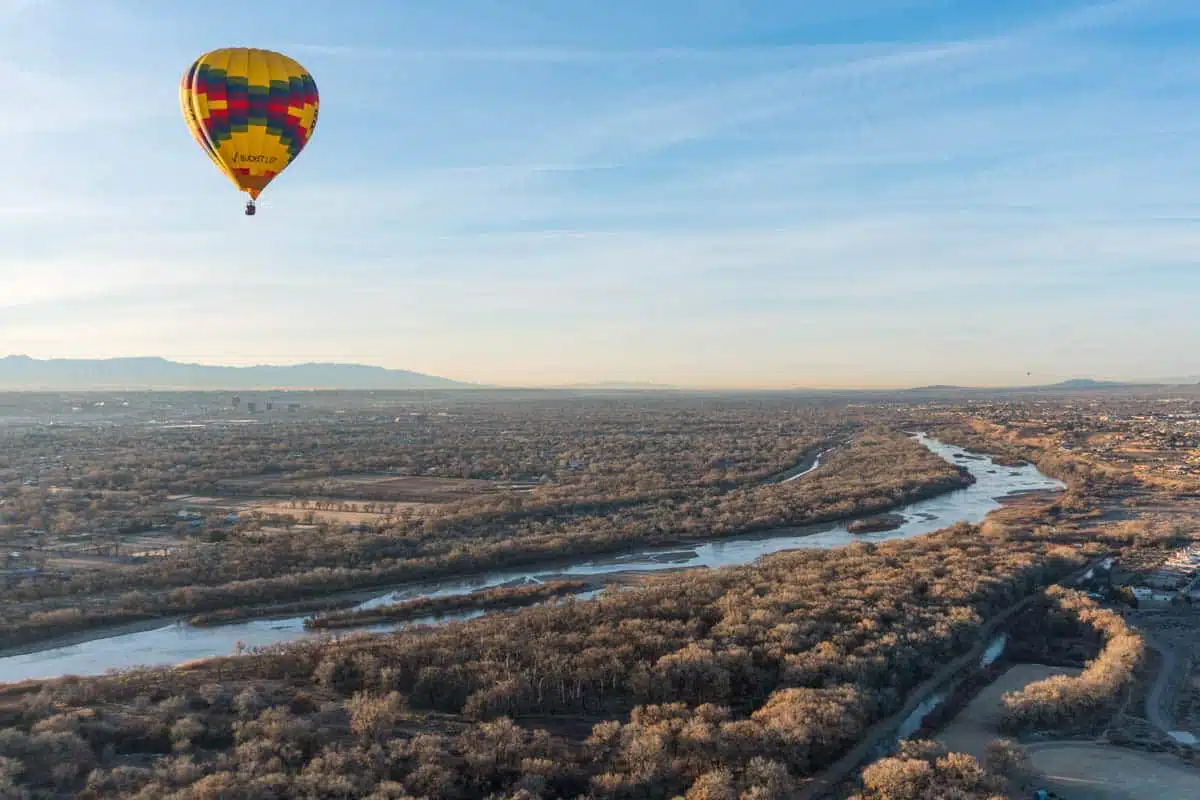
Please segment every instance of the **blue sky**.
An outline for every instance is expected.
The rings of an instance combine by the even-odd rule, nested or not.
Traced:
[[[225,364],[359,361],[490,383],[521,384],[624,380],[719,386],[1002,384],[1080,376],[1141,378],[1200,374],[1200,5],[1188,0],[1072,1],[847,0],[837,4],[700,0],[373,0],[168,3],[157,0],[0,0],[0,351],[41,357],[147,355]],[[256,218],[243,217],[241,197],[188,135],[177,105],[178,78],[197,54],[229,44],[268,47],[292,54],[312,72],[322,93],[321,120],[307,150],[264,194]]]

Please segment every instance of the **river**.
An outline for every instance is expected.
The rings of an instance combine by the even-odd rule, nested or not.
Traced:
[[[767,554],[803,548],[835,548],[857,541],[877,542],[926,534],[960,521],[977,523],[1000,505],[999,498],[1025,492],[1062,489],[1064,484],[1044,475],[1031,465],[1015,468],[995,465],[991,460],[917,433],[915,438],[945,460],[967,467],[977,480],[971,486],[899,508],[894,511],[906,520],[895,530],[851,535],[843,522],[788,528],[739,537],[653,548],[645,548],[599,557],[587,557],[531,568],[510,569],[401,587],[361,603],[362,609],[421,596],[455,595],[521,580],[539,582],[559,576],[595,576],[633,570],[646,571],[703,566],[713,568],[748,564]],[[285,619],[257,620],[215,627],[196,628],[183,622],[166,623],[153,629],[105,636],[102,632],[88,641],[0,658],[0,682],[71,675],[98,675],[110,670],[139,666],[167,666],[201,658],[228,655],[240,644],[251,648],[319,635],[303,629],[303,616]],[[363,628],[359,630],[389,631],[415,624],[467,618],[482,613],[477,611]],[[819,468],[819,460],[808,471]]]

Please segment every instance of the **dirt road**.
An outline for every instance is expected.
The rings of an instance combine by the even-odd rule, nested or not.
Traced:
[[[1195,800],[1200,796],[1200,771],[1188,767],[1172,757],[1124,749],[1110,745],[1087,742],[1049,742],[1028,745],[1024,748],[1033,767],[1045,776],[1045,787],[1073,800]]]
[[[1161,654],[1162,664],[1145,698],[1145,719],[1160,732],[1181,743],[1195,744],[1197,731],[1188,731],[1183,723],[1175,718],[1174,711],[1178,693],[1187,680],[1186,674],[1194,648],[1194,632],[1200,625],[1200,621],[1184,617],[1154,616],[1131,613],[1127,618],[1143,637],[1147,647]]]
[[[1157,640],[1142,630],[1141,633],[1148,647],[1158,651],[1162,658],[1162,666],[1146,698],[1146,718],[1153,726],[1166,733],[1176,730],[1173,718],[1168,710],[1173,707],[1175,681],[1179,660],[1173,647]]]

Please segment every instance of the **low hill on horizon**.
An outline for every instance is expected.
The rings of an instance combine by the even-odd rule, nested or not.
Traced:
[[[22,355],[0,356],[0,391],[62,390],[67,391],[108,390],[320,390],[363,391],[486,389],[505,391],[660,392],[721,391],[649,382],[603,381],[546,386],[499,386],[470,383],[407,370],[344,362],[313,362],[291,365],[227,366],[180,362],[156,356],[94,359],[40,359]],[[1050,384],[1003,387],[976,387],[944,384],[897,389],[811,389],[799,386],[787,391],[824,396],[856,395],[947,396],[984,393],[997,394],[1134,389],[1176,385],[1192,385],[1194,381],[1173,379],[1133,382],[1077,378]]]
[[[293,365],[220,366],[178,362],[159,357],[129,357],[102,359],[36,359],[21,354],[0,358],[0,390],[171,389],[330,389],[353,390],[452,389],[484,388],[474,384],[411,371],[348,363],[308,363]]]

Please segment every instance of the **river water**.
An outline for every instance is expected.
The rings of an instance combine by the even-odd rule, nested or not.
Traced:
[[[920,729],[926,717],[933,711],[940,706],[950,693],[950,687],[931,692],[900,724],[892,738],[886,741],[876,753],[876,757],[883,757],[894,753],[900,741],[907,738]],[[992,664],[1003,654],[1008,642],[1008,634],[1003,632],[993,637],[980,657],[978,668],[985,668]]]
[[[977,523],[1000,505],[998,499],[1023,492],[1062,489],[1064,484],[1044,475],[1031,465],[1016,468],[997,466],[986,457],[975,455],[917,433],[916,439],[947,461],[965,466],[977,479],[971,486],[897,509],[906,521],[896,530],[850,535],[843,522],[780,529],[747,536],[632,551],[532,567],[505,570],[400,587],[360,604],[364,608],[422,596],[450,596],[517,581],[539,582],[559,576],[595,576],[632,570],[652,571],[682,567],[719,567],[749,564],[764,555],[802,548],[835,548],[857,541],[877,542],[926,534],[960,521]],[[110,670],[139,666],[173,665],[200,658],[230,655],[239,644],[249,647],[285,642],[318,635],[303,629],[303,618],[257,620],[216,627],[196,628],[182,622],[168,623],[155,629],[117,635],[0,659],[0,682],[71,675],[98,675]],[[388,631],[416,624],[468,618],[483,613],[477,611],[362,628],[369,631]]]

